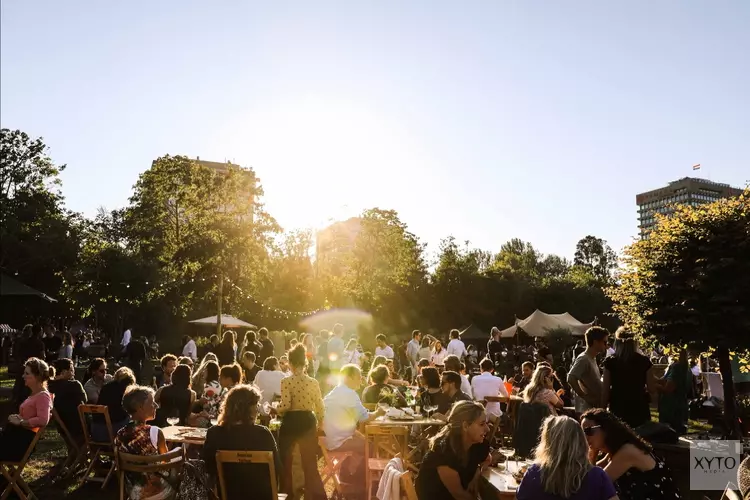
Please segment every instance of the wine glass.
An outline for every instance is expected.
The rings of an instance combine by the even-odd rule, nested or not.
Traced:
[[[215,418],[211,418],[210,421],[211,425],[214,426],[218,425],[218,418],[214,417]]]
[[[507,470],[507,465],[510,461],[510,459],[514,457],[516,452],[514,448],[505,446],[504,447],[500,447],[497,451],[503,455],[506,459],[506,468]],[[517,459],[515,460],[516,470],[518,464]]]
[[[387,413],[387,412],[390,408],[390,404],[386,401],[381,401],[379,402],[378,403],[378,407],[384,412],[382,413]]]
[[[436,411],[438,408],[438,406],[433,404],[429,404],[431,405],[426,405],[425,404],[424,409],[427,413],[428,418],[431,416],[432,412]]]
[[[179,422],[179,417],[168,417],[166,420],[169,425],[172,426],[176,426]]]

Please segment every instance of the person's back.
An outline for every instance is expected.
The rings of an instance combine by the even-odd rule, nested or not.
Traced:
[[[83,430],[78,411],[78,406],[87,402],[86,394],[80,382],[76,380],[52,380],[48,382],[48,389],[50,393],[54,395],[53,406],[63,423],[74,438],[79,438],[83,436]]]
[[[104,385],[100,391],[97,403],[99,405],[107,406],[111,423],[114,424],[120,422],[128,421],[128,415],[122,406],[122,398],[129,384],[125,381],[112,380]],[[94,415],[94,420],[104,424],[104,419],[99,415]]]
[[[217,347],[216,352],[218,360],[220,366],[230,365],[235,362],[235,358],[234,345],[223,342]]]
[[[160,407],[158,411],[160,424],[165,424],[161,421],[169,417],[178,416],[180,420],[179,425],[187,425],[187,419],[190,414],[190,407],[192,398],[192,394],[190,389],[170,385],[161,389],[159,403]]]
[[[615,356],[607,357],[604,362],[603,367],[609,374],[610,389],[609,400],[609,407],[612,412],[634,428],[650,420],[649,397],[646,386],[647,382],[647,374],[652,365],[648,358],[635,352],[630,358],[622,358]]]
[[[217,450],[238,451],[244,450],[261,451],[272,451],[274,456],[275,468],[277,476],[281,471],[281,465],[276,444],[272,434],[266,427],[252,424],[242,424],[229,426],[213,426],[207,432],[205,443],[201,455],[206,464],[207,471],[213,478],[218,479],[216,456]],[[267,465],[260,464],[226,464],[223,471],[227,492],[227,500],[251,497],[261,499],[271,499],[272,492]]]
[[[538,464],[532,464],[527,471],[520,484],[516,496],[517,500],[609,500],[616,496],[614,486],[604,470],[599,467],[594,467],[585,475],[580,487],[573,495],[567,498],[557,495],[545,492],[542,479],[543,472]]]
[[[262,365],[266,359],[274,355],[274,345],[272,341],[268,338],[261,338],[260,342],[261,346],[258,359],[257,361],[259,365]]]

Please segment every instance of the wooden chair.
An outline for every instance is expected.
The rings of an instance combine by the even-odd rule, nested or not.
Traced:
[[[414,480],[413,473],[410,471],[404,473],[400,478],[401,496],[407,500],[418,500],[417,493],[414,484]]]
[[[38,442],[41,438],[46,428],[42,427],[37,430],[32,441],[20,461],[0,461],[0,474],[6,479],[8,484],[0,497],[1,500],[6,500],[14,490],[21,500],[26,500],[34,497],[33,493],[22,477],[22,473],[30,457]]]
[[[405,426],[390,426],[368,425],[365,428],[365,456],[367,460],[366,476],[367,498],[372,498],[372,485],[373,481],[378,480],[384,471],[388,462],[393,458],[397,457],[406,457],[408,453],[408,444],[409,428]],[[406,462],[403,467],[408,468]]]
[[[286,500],[287,494],[279,494],[277,488],[277,478],[274,461],[273,452],[267,451],[233,451],[219,450],[216,454],[217,469],[219,481],[219,492],[221,497],[225,500],[234,500],[228,498],[224,473],[223,468],[224,464],[234,463],[237,464],[267,464],[269,471],[269,479],[272,491],[272,498],[262,500]]]
[[[57,410],[53,408],[52,413],[52,418],[55,422],[55,424],[66,445],[68,455],[62,465],[61,470],[63,473],[62,478],[68,478],[75,472],[75,467],[80,461],[80,455],[82,451],[81,445],[75,440],[67,427],[61,418]]]
[[[114,436],[107,406],[97,405],[85,405],[81,404],[78,408],[84,434],[84,446],[80,455],[82,461],[90,460],[89,464],[81,480],[80,485],[88,481],[97,482],[102,482],[102,489],[104,489],[108,483],[116,468],[116,463],[114,451]],[[105,421],[106,428],[108,433],[108,442],[99,442],[94,440],[91,434],[91,422],[94,415],[102,415]],[[101,457],[107,457],[111,459],[111,464],[105,477],[98,476],[88,477],[93,469],[96,472],[95,466],[104,464]]]
[[[165,454],[148,456],[125,453],[115,449],[115,461],[116,461],[120,485],[120,500],[126,500],[125,483],[125,472],[144,473],[150,473],[164,471],[170,471],[174,469],[181,469],[184,464],[184,448],[178,447],[173,450]]]
[[[324,486],[333,480],[335,492],[341,497],[346,497],[347,493],[351,493],[352,489],[348,487],[340,481],[341,466],[347,458],[354,456],[354,452],[348,451],[340,452],[335,450],[331,451],[326,448],[325,436],[319,436],[319,445],[324,461],[324,467],[320,474]]]
[[[500,418],[493,414],[488,414],[488,421],[489,431],[487,435],[487,439],[490,446],[494,446],[496,436],[500,426]]]

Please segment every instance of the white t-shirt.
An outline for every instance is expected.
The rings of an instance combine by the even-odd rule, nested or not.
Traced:
[[[388,359],[394,359],[394,352],[391,346],[387,345],[384,348],[376,347],[375,352],[375,356],[383,356]]]
[[[422,359],[427,359],[428,361],[431,359],[431,355],[432,351],[429,347],[423,347],[419,349],[418,354],[418,361]]]
[[[125,347],[130,343],[131,339],[131,334],[132,336],[130,329],[128,329],[124,331],[122,340],[120,345],[124,347]]]
[[[266,402],[271,402],[275,395],[281,395],[281,381],[287,376],[284,372],[277,370],[272,371],[268,370],[262,370],[257,373],[253,384],[261,391],[261,405]]]
[[[438,365],[443,366],[445,358],[449,355],[447,349],[442,349],[440,352],[432,351],[431,358],[431,363],[434,365]]]
[[[184,347],[182,352],[182,356],[190,357],[195,362],[198,358],[197,347],[195,341],[191,338]]]
[[[342,366],[348,364],[354,364],[360,367],[360,362],[362,355],[356,348],[352,351],[345,350],[343,354],[342,362]]]
[[[488,372],[483,372],[472,379],[471,384],[473,391],[473,396],[475,400],[480,401],[489,396],[494,397],[501,396],[508,397],[507,389],[500,378],[495,376]],[[501,417],[502,413],[499,402],[488,402],[486,408],[486,412]]]
[[[347,439],[353,436],[359,423],[365,421],[369,418],[369,413],[362,404],[359,396],[354,390],[343,384],[339,384],[325,396],[324,401],[325,413],[322,427],[325,433],[326,449],[333,450],[339,448]]]
[[[466,355],[466,351],[465,344],[459,339],[451,339],[446,349],[449,355],[454,355],[460,358]]]

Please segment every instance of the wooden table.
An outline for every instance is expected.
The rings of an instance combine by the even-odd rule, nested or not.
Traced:
[[[445,421],[433,418],[423,417],[415,418],[412,420],[395,420],[384,416],[381,416],[371,421],[367,422],[367,425],[372,425],[391,426],[395,425],[414,426],[426,426],[437,425],[442,426],[446,424]]]
[[[485,497],[494,498],[505,500],[515,499],[518,486],[519,483],[513,478],[512,472],[517,470],[524,465],[528,465],[528,462],[519,460],[517,466],[514,460],[507,462],[508,470],[492,467],[487,468],[482,474],[480,490],[486,494],[481,497],[485,500]]]
[[[170,426],[162,428],[162,431],[165,437],[165,441],[168,443],[182,444],[197,445],[202,446],[205,442],[207,429],[184,426]]]

